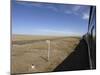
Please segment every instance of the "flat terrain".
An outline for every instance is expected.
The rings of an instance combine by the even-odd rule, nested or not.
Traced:
[[[27,73],[44,72],[50,72],[54,70],[61,62],[73,52],[74,52],[75,47],[78,45],[80,38],[76,37],[61,37],[55,36],[57,37],[53,36],[37,36],[21,35],[13,35],[12,38],[12,42],[11,59],[12,59],[11,63],[11,67],[12,71],[10,71],[14,74],[19,73]],[[50,58],[48,62],[47,58],[48,50],[48,45],[46,41],[46,40],[50,40]],[[32,63],[34,66],[34,68],[32,68]]]

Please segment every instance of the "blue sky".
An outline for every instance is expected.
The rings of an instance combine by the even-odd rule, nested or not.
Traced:
[[[79,5],[63,4],[56,4],[44,3],[28,2],[19,2],[13,1],[12,4],[12,33],[15,34],[38,35],[49,35],[54,36],[54,35],[58,36],[79,35],[84,35],[87,31],[89,15],[89,6]]]

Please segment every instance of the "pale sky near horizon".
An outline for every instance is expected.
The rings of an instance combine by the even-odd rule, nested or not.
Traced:
[[[87,31],[89,15],[90,6],[82,5],[65,4],[46,3],[34,2],[17,2],[14,0],[12,0],[12,33],[15,34],[20,34],[37,35],[56,35],[60,36],[75,35],[80,35],[80,36],[84,35]]]

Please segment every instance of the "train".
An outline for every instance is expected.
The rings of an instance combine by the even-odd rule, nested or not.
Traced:
[[[83,37],[83,38],[86,42],[88,47],[88,51],[89,61],[90,69],[95,69],[96,67],[96,6],[90,6],[89,20],[88,24],[88,28],[87,32]]]

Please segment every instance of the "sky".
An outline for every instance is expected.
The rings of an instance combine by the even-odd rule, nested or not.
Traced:
[[[84,35],[87,31],[89,15],[90,6],[82,5],[65,4],[46,3],[36,2],[20,2],[13,0],[12,1],[12,32],[13,34],[17,34],[34,35],[48,35],[55,36],[53,35],[58,36],[72,36],[76,35],[80,36]]]

